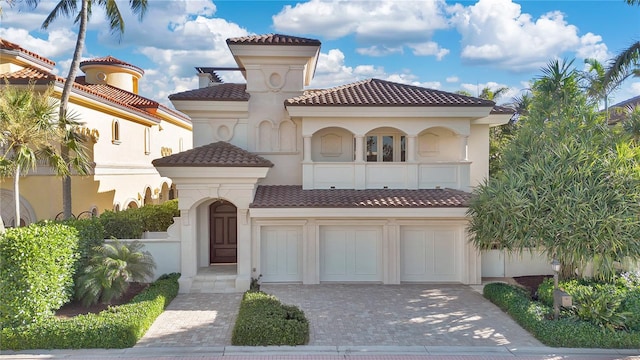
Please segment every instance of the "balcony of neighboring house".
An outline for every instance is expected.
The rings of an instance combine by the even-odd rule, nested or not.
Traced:
[[[468,158],[467,135],[461,135],[445,128],[430,128],[415,134],[408,134],[393,128],[379,128],[362,135],[357,135],[343,128],[333,127],[320,130],[310,136],[303,136],[304,151],[303,172],[303,189],[370,189],[374,188],[409,189],[453,188],[466,191],[470,190],[470,162]]]

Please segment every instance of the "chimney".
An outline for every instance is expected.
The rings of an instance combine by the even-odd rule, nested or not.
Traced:
[[[212,82],[212,78],[210,73],[204,73],[202,72],[197,74],[199,78],[199,88],[205,88],[211,86]]]

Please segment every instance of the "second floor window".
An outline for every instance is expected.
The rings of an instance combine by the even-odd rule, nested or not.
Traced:
[[[406,162],[406,137],[399,134],[395,135],[379,134],[374,135],[367,135],[366,138],[365,157],[367,162]]]

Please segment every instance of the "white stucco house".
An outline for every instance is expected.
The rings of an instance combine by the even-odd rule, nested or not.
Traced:
[[[481,254],[468,242],[466,208],[471,189],[488,176],[489,127],[507,123],[513,112],[488,100],[377,79],[370,79],[329,89],[305,90],[313,77],[321,45],[318,40],[274,34],[227,39],[227,43],[247,84],[221,83],[211,68],[200,68],[200,88],[169,96],[176,109],[187,114],[193,121],[193,149],[152,161],[161,175],[172,179],[179,192],[180,217],[172,230],[180,239],[181,292],[186,292],[216,279],[202,275],[216,273],[215,263],[234,264],[230,279],[236,291],[248,289],[251,279],[262,275],[261,282],[296,282],[313,285],[324,282],[367,282],[390,284],[409,282],[438,282],[476,284],[481,282]]]

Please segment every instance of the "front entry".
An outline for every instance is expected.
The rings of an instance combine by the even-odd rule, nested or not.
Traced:
[[[209,207],[210,223],[210,263],[233,263],[237,262],[237,208],[229,202],[220,200],[215,202]]]

